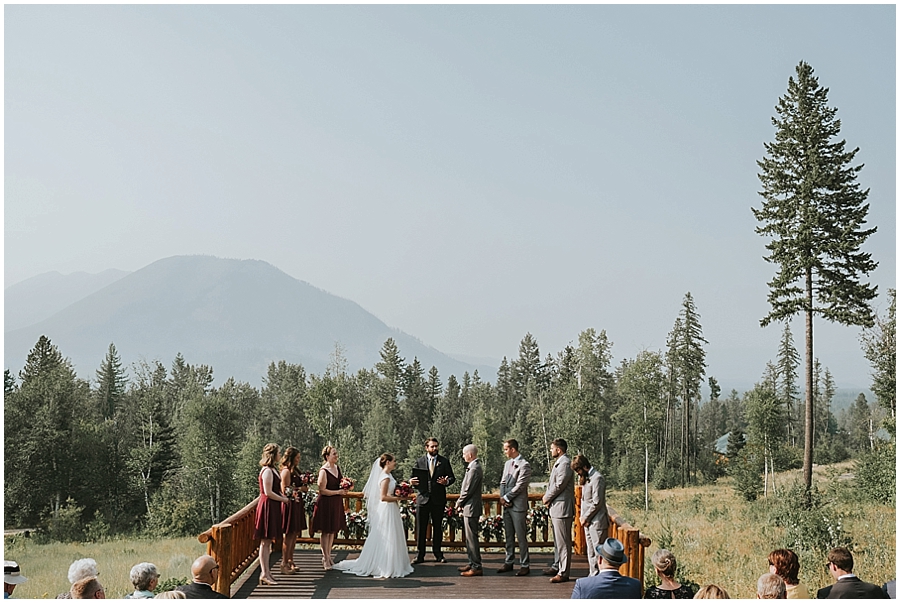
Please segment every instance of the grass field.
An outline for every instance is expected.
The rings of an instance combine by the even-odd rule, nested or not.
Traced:
[[[786,503],[772,496],[749,503],[734,494],[729,478],[724,478],[713,485],[651,492],[650,512],[628,507],[642,500],[642,493],[611,491],[607,502],[654,541],[646,555],[645,581],[649,584],[658,582],[649,560],[651,554],[663,544],[674,553],[679,564],[679,576],[701,585],[714,583],[726,589],[732,598],[755,598],[756,579],[768,570],[767,555],[771,550],[784,546],[785,528],[775,526],[772,517],[777,505]],[[880,585],[896,577],[896,509],[891,506],[861,503],[852,496],[852,481],[839,477],[852,470],[852,462],[815,468],[815,483],[819,489],[831,495],[836,502],[830,512],[840,520],[843,530],[851,536],[856,571],[861,579]],[[800,579],[815,597],[815,590],[834,582],[824,569],[824,553],[797,551],[801,558]],[[800,471],[794,471],[776,475],[778,489],[800,479]]]

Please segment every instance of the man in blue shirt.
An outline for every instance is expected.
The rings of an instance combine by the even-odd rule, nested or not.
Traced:
[[[641,585],[638,580],[621,575],[618,568],[627,561],[627,556],[624,552],[624,546],[620,541],[614,538],[609,538],[602,544],[597,546],[596,551],[600,559],[598,565],[599,575],[586,577],[577,580],[571,597],[573,599],[616,599],[621,598],[640,599],[642,595]]]
[[[14,561],[4,561],[4,599],[10,598],[16,586],[21,583],[27,581],[27,578],[21,575],[21,571],[19,565]]]

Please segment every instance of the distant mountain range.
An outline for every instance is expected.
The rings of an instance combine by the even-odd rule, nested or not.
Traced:
[[[216,383],[221,383],[230,376],[259,386],[270,362],[282,360],[301,364],[311,373],[323,373],[338,342],[341,346],[350,371],[374,367],[385,339],[393,337],[407,363],[417,357],[426,371],[436,365],[445,383],[448,375],[478,372],[483,379],[493,381],[498,367],[461,361],[428,346],[412,336],[392,328],[354,302],[335,296],[294,278],[264,261],[223,259],[207,256],[177,256],[163,259],[132,273],[110,270],[95,275],[46,273],[8,287],[5,291],[5,367],[17,373],[40,335],[45,335],[72,361],[79,376],[92,379],[112,341],[126,366],[141,359],[159,360],[168,368],[179,351],[188,363],[212,365]]]

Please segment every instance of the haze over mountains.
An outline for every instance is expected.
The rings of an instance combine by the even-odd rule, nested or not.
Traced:
[[[497,367],[459,361],[386,324],[354,302],[333,295],[294,278],[266,262],[197,256],[177,256],[162,259],[132,273],[110,270],[95,275],[47,273],[13,285],[5,290],[5,367],[17,373],[40,335],[47,335],[72,362],[81,378],[92,378],[109,345],[114,342],[126,367],[137,360],[159,360],[168,368],[179,351],[188,363],[212,365],[217,384],[231,376],[258,386],[270,362],[282,360],[303,365],[309,373],[323,373],[338,341],[341,345],[350,371],[374,367],[385,339],[393,337],[407,363],[417,357],[425,370],[436,365],[444,382],[449,375],[478,372],[483,379],[494,381]]]

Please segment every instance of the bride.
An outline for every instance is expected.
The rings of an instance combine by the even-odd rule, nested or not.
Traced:
[[[336,569],[361,576],[373,576],[379,578],[403,577],[413,572],[414,567],[410,564],[405,531],[397,502],[402,499],[393,495],[396,482],[390,472],[397,466],[393,455],[385,453],[373,463],[372,470],[363,492],[367,502],[367,518],[369,526],[369,532],[359,557],[352,560],[345,560],[333,566]]]

